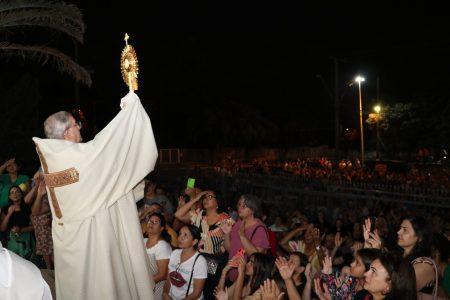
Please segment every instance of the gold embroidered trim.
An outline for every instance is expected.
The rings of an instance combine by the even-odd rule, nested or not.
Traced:
[[[79,180],[79,175],[78,171],[74,168],[73,167],[63,171],[51,173],[49,174],[44,174],[45,182],[48,187],[59,187],[72,184],[78,182]]]
[[[62,216],[61,210],[55,194],[54,189],[53,187],[49,187],[50,197],[54,210],[56,217],[60,219]],[[44,157],[39,148],[37,144],[36,145],[36,149],[41,162],[43,168],[44,174],[48,174],[48,166]]]

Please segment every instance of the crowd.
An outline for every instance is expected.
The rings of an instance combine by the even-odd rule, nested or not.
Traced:
[[[397,204],[367,203],[343,201],[324,208],[310,203],[293,211],[286,211],[281,203],[276,207],[267,207],[261,198],[247,193],[236,199],[221,199],[216,189],[182,187],[175,198],[153,179],[147,179],[145,189],[145,196],[137,205],[142,231],[143,244],[150,260],[155,299],[332,299],[447,299],[450,295],[450,222],[448,212],[432,213],[426,209],[414,209]],[[0,215],[2,244],[12,251],[44,268],[53,269],[51,227],[52,219],[44,181],[38,171],[31,179],[19,173],[19,167],[13,158],[0,166]],[[283,164],[281,171],[298,175],[319,170],[325,170],[348,169],[348,163],[335,166],[330,160],[324,159],[318,161],[301,161]],[[349,169],[358,171],[359,167],[355,161]],[[263,163],[262,168],[271,169],[268,164]]]
[[[380,188],[385,185],[398,187],[400,191],[410,192],[414,189],[420,188],[450,190],[450,174],[446,168],[434,169],[417,164],[413,165],[406,170],[392,170],[384,163],[380,163],[376,166],[372,168],[363,168],[359,159],[357,157],[355,160],[345,159],[334,161],[326,157],[322,157],[319,159],[299,159],[292,161],[274,162],[270,162],[266,160],[255,160],[250,163],[246,163],[231,159],[225,159],[213,168],[218,172],[225,175],[233,176],[237,174],[257,174],[287,176],[291,176],[305,179],[332,182],[336,184],[357,183],[368,183],[379,184]]]

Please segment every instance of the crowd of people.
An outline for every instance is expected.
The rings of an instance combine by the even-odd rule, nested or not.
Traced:
[[[156,247],[161,250],[155,256],[155,278],[161,278],[160,289],[163,299],[243,299],[394,299],[446,299],[450,294],[450,280],[449,251],[450,225],[447,212],[437,216],[426,209],[411,209],[398,204],[385,205],[379,202],[375,205],[359,204],[349,201],[328,208],[309,205],[295,211],[285,212],[281,206],[268,209],[260,198],[254,195],[245,194],[238,198],[235,206],[223,207],[224,200],[212,189],[185,188],[178,196],[177,203],[172,203],[167,196],[167,191],[150,182],[146,191],[146,198],[140,203],[141,219],[150,237],[155,229],[159,235],[153,238],[154,242],[146,245],[149,254]],[[172,244],[173,238],[177,239],[178,248]],[[165,243],[164,251],[160,248],[159,243]],[[172,213],[172,204],[177,207]]]
[[[254,160],[250,163],[242,162],[231,158],[222,160],[219,164],[214,167],[215,171],[222,174],[230,176],[234,176],[238,174],[258,174],[269,175],[290,176],[303,179],[332,182],[336,184],[361,183],[377,184],[381,190],[384,186],[395,187],[395,190],[407,192],[411,192],[415,189],[421,188],[442,190],[446,191],[450,190],[450,175],[447,169],[441,168],[437,171],[428,167],[424,167],[419,164],[412,165],[405,170],[390,170],[386,163],[381,162],[377,164],[372,168],[363,168],[359,159],[347,159],[333,160],[326,157],[322,157],[318,159],[305,158],[292,161],[272,162],[265,160]]]
[[[339,202],[330,207],[319,207],[313,204],[306,205],[294,211],[285,211],[282,206],[268,208],[257,195],[243,194],[230,205],[230,199],[221,199],[216,189],[183,187],[175,198],[153,179],[148,179],[145,186],[145,197],[136,204],[141,225],[143,244],[150,261],[152,277],[155,283],[154,298],[160,299],[343,299],[447,299],[450,295],[450,221],[446,212],[435,214],[426,209],[417,209],[396,204],[375,203]],[[2,244],[10,250],[44,268],[53,269],[51,222],[52,218],[44,180],[38,171],[31,179],[21,174],[14,158],[0,165],[0,215]],[[311,170],[312,162],[299,162],[283,165],[283,172],[293,173]],[[333,169],[333,163],[323,158],[319,163],[320,169]],[[358,169],[356,162],[350,169]]]

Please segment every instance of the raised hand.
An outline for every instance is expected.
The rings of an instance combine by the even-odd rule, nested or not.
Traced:
[[[375,230],[374,233],[369,233],[370,238],[366,241],[371,247],[372,248],[381,249],[382,247],[382,241],[379,235],[377,230]]]
[[[227,221],[223,222],[222,223],[220,226],[220,228],[224,233],[225,234],[230,234],[231,230],[232,230],[232,226],[233,226],[231,222]]]
[[[328,255],[324,258],[323,263],[322,273],[329,275],[332,273],[332,258]]]
[[[308,263],[305,268],[305,269],[304,273],[307,281],[308,282],[310,283],[312,280],[312,268],[311,263]]]
[[[370,237],[371,222],[370,218],[366,218],[364,223],[363,226],[363,232],[365,243],[367,243],[367,241]]]
[[[226,286],[225,289],[226,290],[220,290],[216,287],[214,294],[217,300],[228,300],[228,290]]]
[[[246,262],[244,257],[239,257],[237,261],[238,263],[238,273],[243,274],[245,274],[245,270]]]
[[[284,293],[281,293],[281,292],[274,280],[272,280],[266,279],[262,285],[261,286],[261,296],[263,300],[276,300],[281,299]]]
[[[41,196],[45,195],[47,193],[46,189],[46,185],[44,180],[43,180],[39,182],[39,184],[37,192],[38,195]]]
[[[340,232],[337,232],[335,236],[334,243],[335,241],[335,248],[337,248],[341,247],[342,243],[343,243],[343,239],[340,234]]]
[[[318,296],[320,300],[331,300],[331,296],[329,292],[328,288],[324,282],[321,287],[321,282],[319,278],[315,278],[317,279],[314,279],[315,292],[317,296]]]
[[[284,280],[290,279],[292,276],[294,272],[295,266],[294,264],[290,264],[286,258],[282,257],[278,257],[275,262],[276,266],[278,269],[281,276]]]

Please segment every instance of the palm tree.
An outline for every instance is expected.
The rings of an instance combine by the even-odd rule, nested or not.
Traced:
[[[70,57],[61,51],[46,44],[39,44],[29,45],[19,42],[14,42],[11,40],[19,38],[19,32],[25,32],[31,29],[33,34],[26,37],[28,39],[33,39],[36,35],[36,29],[39,35],[42,29],[47,31],[63,33],[69,37],[75,42],[83,43],[83,38],[85,27],[81,12],[76,6],[59,1],[39,0],[0,0],[0,57],[4,58],[13,56],[17,56],[43,64],[50,62],[54,64],[60,72],[67,73],[76,80],[90,87],[91,83],[90,74]]]

